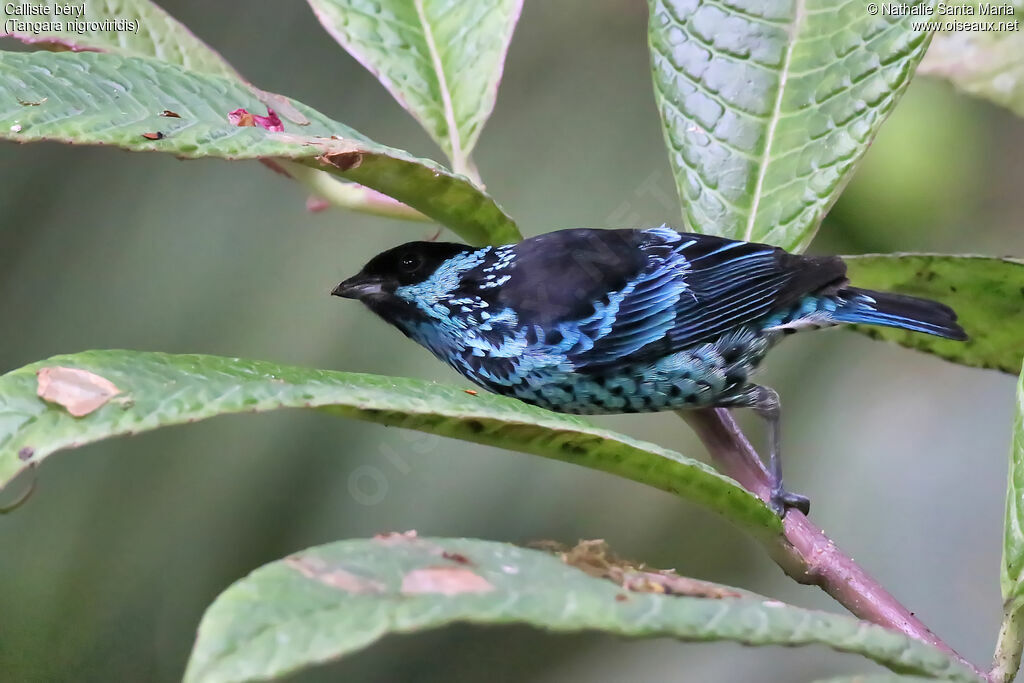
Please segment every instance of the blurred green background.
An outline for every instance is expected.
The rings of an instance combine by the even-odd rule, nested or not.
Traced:
[[[666,494],[582,468],[434,437],[301,412],[234,417],[99,444],[58,456],[38,471],[38,489],[28,504],[0,520],[0,679],[7,681],[171,681],[180,678],[202,610],[227,585],[262,564],[310,545],[393,530],[513,541],[603,538],[627,557],[817,608],[839,610],[820,591],[791,583],[752,541],[701,509]],[[327,296],[329,289],[383,248],[432,234],[432,227],[333,211],[308,214],[301,188],[254,163],[196,161],[94,148],[4,144],[0,149],[0,200],[4,221],[0,255],[0,372],[55,354],[95,348],[128,348],[260,358],[284,363],[464,382],[359,305]],[[1000,619],[998,576],[1004,483],[1015,380],[836,331],[795,337],[775,352],[764,375],[783,394],[788,484],[814,500],[813,519],[929,625],[970,659],[988,661]],[[476,155],[489,190],[530,235],[569,226],[647,226],[680,220],[650,84],[645,32],[646,6],[637,0],[530,0],[514,40],[497,106]],[[922,79],[915,81],[825,225],[812,251],[845,253],[902,250],[1024,255],[1024,124],[1009,114]],[[779,650],[618,639],[595,634],[550,635],[527,628],[456,628],[392,638],[339,663],[296,677],[299,681],[795,681],[877,669],[868,662],[822,649]],[[222,3],[170,0],[163,5],[263,88],[292,95],[384,143],[437,159],[441,156],[410,116],[320,28],[305,3]],[[701,447],[677,417],[654,415],[599,419],[598,423],[702,457]],[[21,480],[2,495],[8,501],[28,483]],[[757,420],[742,416],[759,438]]]

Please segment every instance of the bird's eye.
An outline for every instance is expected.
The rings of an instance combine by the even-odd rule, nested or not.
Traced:
[[[419,269],[422,264],[422,259],[418,254],[412,253],[407,253],[400,258],[399,265],[400,270],[405,273],[412,273]]]

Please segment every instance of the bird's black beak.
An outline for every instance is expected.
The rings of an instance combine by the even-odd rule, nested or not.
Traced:
[[[353,299],[359,299],[376,294],[380,294],[383,291],[382,284],[379,280],[361,275],[357,275],[340,283],[332,290],[331,295]]]

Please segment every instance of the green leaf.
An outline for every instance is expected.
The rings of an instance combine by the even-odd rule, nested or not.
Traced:
[[[256,113],[264,110],[267,97],[236,79],[186,71],[177,66],[150,59],[95,53],[0,52],[0,138],[23,142],[50,140],[81,144],[109,144],[136,151],[163,151],[187,158],[216,157],[229,159],[280,158],[295,160],[325,170],[391,196],[450,228],[472,244],[511,243],[521,238],[516,227],[493,200],[462,176],[454,175],[434,163],[382,145],[300,103],[278,97],[293,111],[292,119],[284,122],[286,132],[272,132],[259,127],[238,127],[229,122],[226,114],[240,107]],[[165,110],[178,116],[161,115]]]
[[[1019,27],[1023,12],[1018,9],[1013,16],[955,17],[959,21],[990,21],[1017,22],[1017,30],[942,32],[936,34],[921,66],[921,73],[948,79],[958,88],[973,95],[985,98],[1009,109],[1024,117],[1024,34]],[[998,7],[1003,3],[990,3]]]
[[[855,330],[877,339],[893,341],[905,346],[937,355],[945,359],[968,366],[996,369],[1015,374],[1019,371],[1024,350],[1024,260],[975,256],[955,256],[931,254],[888,254],[843,257],[848,266],[848,277],[855,286],[890,291],[936,300],[952,307],[970,338],[966,343],[895,329],[870,326],[852,326]]]
[[[108,438],[232,413],[265,411],[289,407],[320,408],[335,414],[531,453],[612,473],[677,494],[711,508],[762,539],[782,533],[780,521],[761,500],[710,467],[665,448],[594,427],[579,418],[554,413],[508,398],[487,394],[471,395],[460,389],[417,380],[289,367],[263,362],[194,355],[174,355],[129,351],[94,351],[52,358],[0,376],[0,486],[53,452]],[[101,406],[76,419],[61,404],[41,400],[37,371],[54,367],[78,369],[98,378],[72,396],[81,396],[107,381],[120,391]]]
[[[558,632],[596,630],[632,637],[672,637],[694,641],[730,641],[751,645],[825,645],[839,651],[860,654],[897,671],[946,677],[951,680],[976,681],[976,677],[939,651],[902,634],[849,617],[797,608],[772,600],[753,598],[712,599],[626,590],[610,581],[589,575],[544,552],[483,540],[418,538],[408,534],[395,534],[370,540],[349,540],[306,550],[258,569],[223,592],[204,614],[184,680],[191,683],[216,683],[277,677],[357,651],[391,633],[408,633],[460,622],[487,624],[523,623]]]
[[[414,116],[447,154],[456,172],[471,173],[470,154],[494,105],[508,46],[522,7],[522,0],[477,0],[470,2],[455,0],[308,0],[324,28],[377,78],[402,106]]]
[[[1003,555],[1001,564],[1000,583],[1004,606],[1004,613],[994,658],[993,681],[1012,681],[1020,666],[1022,648],[1024,644],[1024,371],[1022,371],[1017,386],[1016,408],[1011,446],[1005,512]]]
[[[6,34],[26,42],[63,49],[98,51],[132,57],[150,57],[200,73],[206,73],[246,81],[218,53],[196,37],[183,25],[149,0],[104,0],[86,5],[84,18],[86,30],[71,32],[68,23],[35,22],[52,30]],[[422,214],[381,193],[332,176],[325,172],[298,166],[291,162],[276,160],[277,168],[306,186],[318,197],[336,206],[361,212],[409,220],[425,220]],[[293,110],[286,98],[259,90],[249,84],[254,93],[269,107],[276,107],[286,119],[302,122],[305,117]],[[139,31],[109,30],[111,20],[129,21]],[[36,1],[18,4],[43,8],[64,7],[68,3]]]
[[[795,252],[805,248],[878,129],[903,92],[928,43],[928,35],[911,31],[911,17],[870,16],[862,0],[794,0],[790,2],[764,2],[760,0],[650,0],[650,46],[656,97],[686,220],[691,230],[781,246]]]
[[[933,677],[908,676],[889,673],[884,673],[880,674],[873,674],[846,676],[818,680],[813,683],[923,683],[927,681],[934,681],[939,680]]]
[[[160,7],[148,0],[91,0],[85,3],[73,3],[75,9],[85,7],[83,16],[54,16],[53,7],[68,7],[67,0],[23,0],[13,5],[46,8],[45,14],[17,17],[0,15],[4,20],[0,35],[13,37],[28,43],[38,43],[77,50],[99,50],[128,56],[151,57],[197,72],[227,77],[240,78],[232,66],[221,56]]]

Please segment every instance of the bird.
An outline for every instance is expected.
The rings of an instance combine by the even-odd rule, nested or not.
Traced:
[[[333,295],[357,300],[478,387],[556,412],[579,414],[614,414],[709,408],[751,408],[768,423],[770,507],[782,518],[793,507],[808,515],[810,499],[784,489],[779,441],[781,408],[778,392],[751,379],[767,353],[783,337],[798,331],[847,324],[888,326],[955,340],[968,339],[951,308],[932,300],[850,286],[841,257],[794,254],[770,245],[679,231],[665,225],[644,229],[571,228],[542,234],[514,244],[478,247],[446,242],[411,242],[382,252],[332,290]]]

